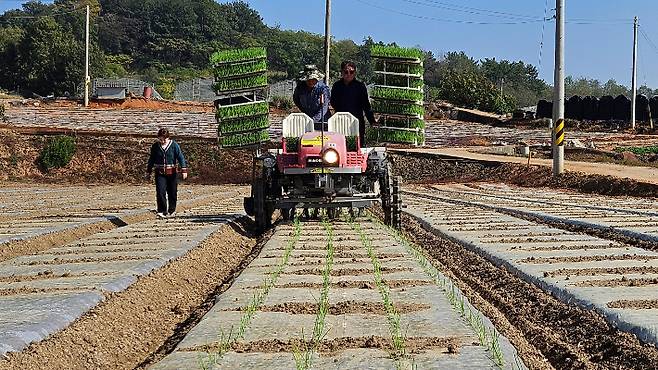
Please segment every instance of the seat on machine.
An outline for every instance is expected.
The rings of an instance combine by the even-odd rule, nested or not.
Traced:
[[[328,131],[337,133],[341,134],[345,136],[359,136],[359,120],[350,113],[348,112],[337,112],[329,119],[328,124]]]
[[[292,113],[285,118],[282,123],[283,127],[283,137],[287,138],[292,137],[300,137],[307,132],[311,132],[314,131],[314,120],[304,113]]]

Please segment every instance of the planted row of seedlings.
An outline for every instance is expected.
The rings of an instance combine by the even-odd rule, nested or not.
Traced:
[[[406,338],[402,333],[399,313],[393,304],[390,295],[390,289],[384,281],[382,274],[382,266],[375,252],[371,241],[362,230],[359,224],[356,223],[352,220],[348,220],[352,229],[358,233],[361,241],[366,250],[374,269],[374,276],[377,289],[381,295],[386,314],[393,346],[390,356],[395,360],[396,368],[401,369],[411,361],[410,357],[407,353],[405,344]]]
[[[223,331],[219,333],[219,343],[217,347],[213,352],[209,350],[201,354],[198,359],[198,363],[201,369],[206,370],[213,369],[238,340],[244,337],[244,335],[252,320],[256,312],[261,307],[270,291],[275,285],[279,277],[287,265],[291,255],[301,235],[301,224],[298,216],[294,218],[294,232],[287,244],[280,262],[265,280],[261,286],[254,295],[250,302],[244,309],[244,313],[240,319],[240,323],[237,328],[231,327],[228,333]]]
[[[326,325],[326,317],[329,310],[329,290],[331,283],[331,271],[333,264],[335,249],[333,243],[333,229],[330,223],[325,218],[322,223],[325,229],[327,237],[325,265],[322,272],[322,280],[323,278],[322,288],[318,304],[318,309],[314,323],[314,328],[310,344],[306,339],[302,330],[302,338],[301,342],[304,348],[296,347],[293,348],[293,356],[295,360],[297,370],[306,370],[311,368],[314,355],[316,352],[321,342],[327,334]]]
[[[411,242],[398,230],[384,224],[378,219],[370,214],[368,214],[368,218],[373,222],[384,228],[411,253],[429,277],[440,287],[441,287],[453,308],[458,311],[476,333],[480,344],[488,349],[496,366],[502,369],[510,368],[514,370],[526,368],[520,358],[515,353],[514,363],[506,363],[500,343],[500,334],[491,323],[484,320],[483,316],[468,300],[456,285],[448,278],[444,275],[430,262],[422,251],[421,248]]]
[[[423,61],[424,54],[421,49],[374,45],[371,48],[371,56],[375,60],[377,85],[371,90],[372,105],[373,111],[381,116],[378,125],[372,127],[367,133],[368,140],[376,142],[386,142],[422,145],[425,138],[424,131],[425,125],[417,122],[423,120],[425,111],[424,107],[423,76],[424,72]]]
[[[219,143],[221,147],[238,147],[255,145],[269,141],[269,108],[267,102],[262,100],[263,90],[267,85],[267,56],[265,48],[249,48],[220,51],[215,53],[211,56],[210,61],[215,77],[213,88],[218,96],[216,117],[218,124],[218,131]]]

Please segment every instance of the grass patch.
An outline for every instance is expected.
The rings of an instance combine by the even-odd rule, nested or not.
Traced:
[[[418,60],[422,61],[424,58],[424,52],[417,48],[409,48],[392,46],[376,45],[372,45],[370,49],[371,57],[376,58],[406,59],[411,60]]]
[[[258,115],[269,114],[269,108],[267,102],[254,102],[254,103],[234,105],[221,106],[217,108],[216,117],[218,121],[253,116]]]
[[[410,115],[414,116],[418,115],[422,117],[426,111],[422,105],[418,105],[414,103],[397,103],[378,101],[376,100],[372,102],[372,108],[374,112],[386,114],[405,115]]]
[[[423,92],[415,89],[397,88],[388,87],[382,86],[375,86],[371,91],[371,97],[375,98],[391,100],[412,101],[421,101],[425,98]]]
[[[654,154],[658,154],[658,146],[647,146],[645,147],[618,147],[613,150],[616,152],[621,153],[626,152],[630,152],[637,155]]]
[[[212,54],[210,58],[210,63],[213,68],[225,63],[231,63],[247,61],[257,59],[263,59],[267,57],[266,49],[263,47],[253,47],[255,48],[237,49],[232,49],[228,50],[218,51]]]
[[[237,147],[253,145],[269,141],[269,130],[265,129],[260,131],[237,134],[233,134],[225,136],[219,137],[219,142],[220,146],[225,148],[232,147]]]

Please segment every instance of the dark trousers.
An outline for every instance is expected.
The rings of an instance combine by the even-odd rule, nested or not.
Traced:
[[[155,178],[156,188],[157,212],[160,213],[172,213],[176,211],[177,195],[177,174],[168,175],[156,174]]]
[[[365,120],[359,120],[359,139],[361,147],[366,147],[365,138],[366,129]]]

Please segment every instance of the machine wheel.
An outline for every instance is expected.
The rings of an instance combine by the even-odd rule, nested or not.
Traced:
[[[327,208],[327,218],[331,220],[335,219],[338,217],[340,213],[340,209],[338,208]]]
[[[397,229],[401,229],[401,223],[402,202],[400,196],[400,185],[402,180],[400,176],[393,177],[392,196],[392,205],[391,209],[392,217],[392,227]]]
[[[253,191],[254,207],[254,215],[257,231],[262,232],[271,226],[271,220],[273,211],[270,206],[266,204],[266,200],[265,193],[266,195],[265,183],[262,178],[255,179],[252,187]]]
[[[385,169],[379,176],[379,180],[381,200],[382,207],[384,215],[384,221],[386,225],[393,226],[393,192],[392,169],[391,165],[387,160],[386,164]]]

